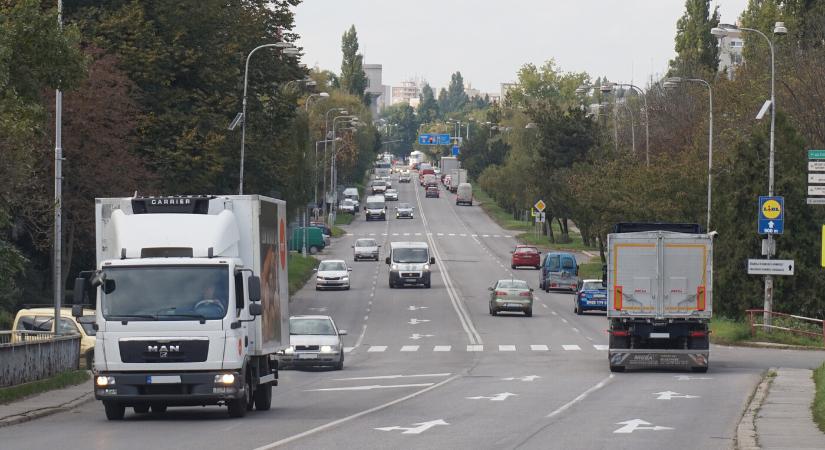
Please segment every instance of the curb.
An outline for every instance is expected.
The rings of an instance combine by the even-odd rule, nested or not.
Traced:
[[[15,415],[0,418],[0,428],[15,425],[69,410],[73,409],[89,401],[94,400],[92,392],[87,392],[79,397],[57,406],[38,409]]]
[[[758,436],[756,428],[755,421],[758,412],[766,398],[773,379],[773,377],[768,374],[775,373],[777,369],[773,367],[762,374],[762,379],[757,386],[746,407],[736,429],[736,434],[735,449],[740,450],[762,450],[758,443]]]
[[[711,344],[719,346],[728,347],[766,348],[776,349],[791,350],[814,351],[825,351],[825,348],[819,347],[802,346],[767,342],[753,342],[743,341],[735,343],[726,342],[724,343],[716,343],[711,340]]]

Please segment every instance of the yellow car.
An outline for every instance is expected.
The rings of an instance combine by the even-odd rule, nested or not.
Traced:
[[[93,319],[87,323],[83,319],[80,324],[77,319],[73,317],[71,308],[62,308],[59,324],[59,330],[61,334],[80,334],[80,350],[81,360],[87,369],[91,370],[94,356],[95,338],[96,331],[92,328]],[[13,323],[14,337],[13,342],[20,342],[26,339],[27,332],[53,332],[54,308],[31,308],[18,311]],[[83,309],[83,317],[89,316],[94,319],[95,310]]]

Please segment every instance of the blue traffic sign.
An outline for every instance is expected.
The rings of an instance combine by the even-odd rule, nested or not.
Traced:
[[[460,152],[460,150],[459,146],[455,145],[452,148],[452,155],[454,156],[458,156]]]
[[[783,234],[784,230],[784,197],[778,196],[759,196],[758,231],[759,234]]]
[[[450,134],[422,134],[418,136],[418,143],[421,145],[450,145]]]

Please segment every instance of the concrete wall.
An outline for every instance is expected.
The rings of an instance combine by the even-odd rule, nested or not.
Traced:
[[[0,345],[0,387],[6,387],[49,377],[61,372],[78,368],[80,355],[80,335],[70,335],[68,336],[61,336],[55,339],[42,340],[31,342],[19,342]]]

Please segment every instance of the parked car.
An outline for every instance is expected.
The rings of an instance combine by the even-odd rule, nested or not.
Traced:
[[[357,239],[352,247],[353,249],[354,260],[357,261],[365,259],[372,259],[378,262],[379,258],[379,250],[381,246],[377,242],[375,239],[367,238]]]
[[[494,316],[503,311],[523,312],[528,317],[532,317],[533,301],[533,289],[529,287],[526,281],[510,279],[498,280],[498,281],[488,288],[491,291],[489,303],[489,313]]]
[[[469,183],[462,183],[458,185],[456,193],[456,205],[463,205],[461,204],[472,206],[473,204],[473,200],[472,185]]]
[[[567,290],[575,293],[578,280],[578,266],[576,262],[575,257],[572,253],[562,252],[552,252],[545,255],[540,272],[540,288],[548,292],[552,289],[555,290]]]
[[[339,330],[331,317],[316,315],[302,315],[289,317],[290,345],[278,355],[281,366],[330,366],[337,370],[343,369],[344,359],[343,336],[347,334],[347,330]]]
[[[407,172],[405,173],[401,173],[399,176],[399,183],[410,183],[412,178],[410,174]]]
[[[352,269],[348,267],[344,260],[322,260],[314,271],[316,272],[316,290],[328,288],[341,288],[346,290],[350,289],[350,273]]]
[[[393,189],[387,189],[387,190],[384,195],[386,201],[397,201],[398,199],[398,194],[397,190]]]
[[[96,329],[92,326],[95,321],[95,311],[91,309],[83,309],[83,316],[76,318],[72,316],[72,308],[61,308],[59,324],[59,334],[71,335],[70,334],[80,335],[80,357],[86,368],[91,370],[93,366]],[[36,340],[41,332],[54,332],[54,307],[47,308],[29,308],[18,310],[11,328],[15,331],[12,335],[12,343],[21,342],[29,340]]]
[[[523,266],[529,266],[538,269],[541,267],[540,251],[536,247],[528,245],[517,245],[515,249],[510,253],[512,254],[511,261],[511,267],[514,269]]]
[[[439,198],[440,194],[439,195],[439,190],[437,186],[430,186],[426,188],[425,198]]]
[[[607,289],[602,279],[587,279],[579,281],[576,290],[574,298],[574,312],[580,315],[589,310],[607,311]]]
[[[339,207],[339,209],[342,213],[355,214],[356,210],[356,203],[351,199],[344,199]]]
[[[322,231],[322,235],[325,246],[329,246],[331,242],[332,231],[331,228],[322,222],[318,222],[310,221],[310,227],[314,227],[319,229]]]
[[[406,218],[413,219],[413,207],[408,203],[400,203],[396,208],[396,218],[398,219],[402,218]]]

